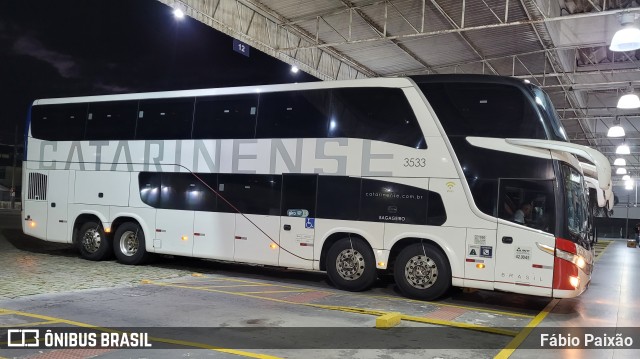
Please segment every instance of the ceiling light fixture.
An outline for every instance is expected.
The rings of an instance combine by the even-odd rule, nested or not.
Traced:
[[[617,104],[617,108],[624,109],[633,109],[640,108],[640,99],[634,92],[633,87],[630,86],[626,91],[624,95],[620,97]]]
[[[625,12],[618,17],[622,28],[615,33],[612,39],[609,49],[612,51],[620,52],[629,51],[640,49],[640,29],[637,28],[634,23],[637,17],[637,13]]]
[[[625,181],[625,189],[630,190],[632,190],[633,189],[634,181],[633,181],[629,179]]]
[[[623,174],[622,180],[625,181],[630,180],[631,178],[629,174],[625,174],[624,176]]]
[[[297,73],[299,70],[299,68],[297,66],[293,65],[292,64],[290,71],[293,73]]]
[[[620,155],[628,154],[626,155],[630,154],[630,149],[628,145],[624,144],[618,146],[616,150],[616,154],[622,154]]]
[[[616,173],[616,174],[621,175],[627,174],[627,170],[623,167],[619,167],[621,168],[617,168]]]
[[[614,165],[617,166],[626,166],[626,160],[623,158],[616,158],[614,162]]]
[[[613,126],[609,128],[607,135],[607,137],[621,137],[625,136],[625,132],[622,126],[621,126],[619,118],[618,119],[617,115],[613,123]]]

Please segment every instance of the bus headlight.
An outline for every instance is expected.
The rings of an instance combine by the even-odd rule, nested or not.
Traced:
[[[569,278],[569,282],[572,287],[577,288],[579,287],[580,279],[578,277],[572,276]]]
[[[576,254],[574,254],[564,251],[560,249],[556,248],[556,255],[557,257],[570,262],[574,264],[579,268],[583,270],[584,270],[587,264],[583,257]]]

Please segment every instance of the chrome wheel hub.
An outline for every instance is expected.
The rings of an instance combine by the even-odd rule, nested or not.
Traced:
[[[410,285],[419,289],[425,289],[431,287],[436,282],[438,274],[438,270],[434,261],[430,258],[423,255],[418,255],[410,258],[405,267],[405,277]]]
[[[361,277],[364,272],[365,268],[365,260],[361,253],[353,249],[349,248],[344,250],[337,256],[336,263],[336,268],[338,273],[343,279],[348,280],[355,280]]]
[[[125,231],[121,236],[119,242],[120,252],[126,256],[132,256],[136,254],[138,250],[139,246],[139,242],[136,233],[129,231]]]
[[[93,253],[97,252],[100,247],[102,238],[98,230],[96,229],[90,229],[85,232],[82,239],[82,244],[85,251],[89,253]]]

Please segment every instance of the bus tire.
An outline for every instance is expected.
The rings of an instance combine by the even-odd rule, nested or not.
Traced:
[[[401,251],[396,259],[394,267],[394,274],[395,280],[402,294],[408,297],[423,300],[434,300],[440,297],[450,289],[451,285],[451,270],[447,259],[444,253],[438,248],[430,244],[423,243],[419,243],[408,246]]]
[[[149,254],[146,250],[144,233],[140,226],[136,223],[131,222],[127,222],[120,225],[116,231],[114,237],[114,252],[118,261],[121,263],[129,265],[136,265],[141,264],[147,261],[149,257]]]
[[[112,252],[111,247],[111,243],[107,237],[101,224],[90,220],[82,225],[79,230],[77,240],[77,244],[81,257],[88,260],[99,261],[110,258]]]
[[[367,244],[360,238],[342,238],[332,245],[327,253],[326,266],[328,276],[331,281],[337,288],[349,291],[362,291],[368,289],[375,281],[377,277],[374,254]]]

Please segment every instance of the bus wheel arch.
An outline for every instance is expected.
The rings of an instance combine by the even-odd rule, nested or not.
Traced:
[[[322,251],[320,264],[322,269],[327,271],[327,274],[331,282],[340,289],[351,291],[362,291],[371,287],[377,278],[377,272],[374,252],[368,241],[362,236],[352,233],[339,232],[331,235],[324,242]]]
[[[74,223],[72,241],[79,251],[82,258],[95,261],[105,260],[110,258],[112,254],[112,242],[110,237],[105,232],[101,221],[95,214],[84,214],[78,216]]]
[[[118,261],[123,264],[132,265],[142,264],[148,261],[150,257],[149,253],[146,249],[146,239],[144,231],[141,225],[136,219],[129,217],[117,217],[112,224],[113,240],[113,251]]]
[[[442,296],[451,288],[452,278],[452,271],[449,259],[442,247],[432,240],[416,238],[406,238],[395,243],[390,252],[389,263],[397,286],[405,296],[422,300],[434,300]]]

